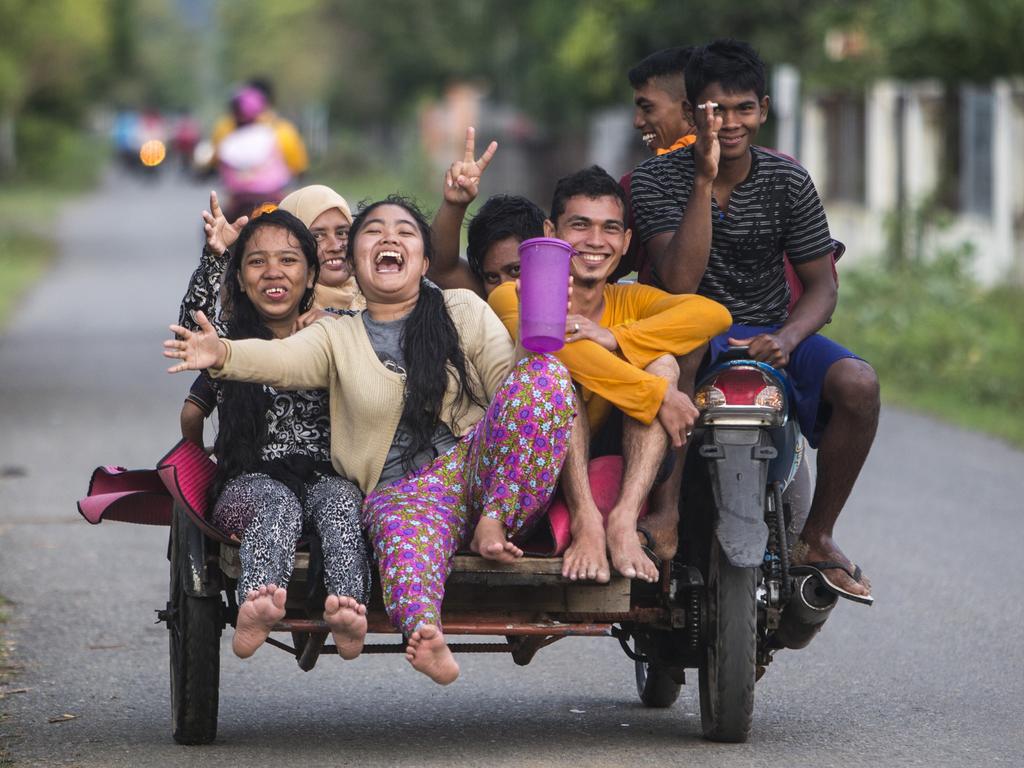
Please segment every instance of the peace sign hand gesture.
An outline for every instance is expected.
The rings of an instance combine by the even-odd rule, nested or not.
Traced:
[[[208,249],[218,255],[225,253],[238,237],[242,229],[248,222],[248,216],[239,217],[233,224],[228,222],[221,209],[216,192],[211,190],[210,197],[210,210],[202,212]]]
[[[462,207],[468,206],[478,195],[480,178],[496,152],[498,145],[496,141],[492,141],[479,159],[475,159],[475,127],[468,127],[466,131],[465,153],[463,158],[452,163],[445,175],[445,183],[443,194],[445,202]]]
[[[217,368],[222,367],[227,357],[227,351],[216,331],[203,312],[196,312],[195,318],[200,330],[195,332],[178,325],[168,326],[179,338],[165,340],[163,354],[166,358],[177,359],[184,361],[167,369],[168,373],[175,373],[191,370],[201,370],[212,367]]]

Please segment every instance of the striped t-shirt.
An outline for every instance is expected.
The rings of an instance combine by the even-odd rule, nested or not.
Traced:
[[[730,311],[736,323],[755,325],[775,325],[785,322],[790,294],[784,271],[784,253],[794,265],[808,262],[833,252],[833,245],[824,209],[808,172],[795,162],[758,147],[751,147],[752,163],[748,176],[734,188],[724,213],[712,199],[712,243],[707,267],[697,292],[721,303]],[[676,232],[694,185],[695,165],[692,148],[688,147],[672,153],[649,159],[632,172],[631,196],[638,237],[645,243],[658,234]]]

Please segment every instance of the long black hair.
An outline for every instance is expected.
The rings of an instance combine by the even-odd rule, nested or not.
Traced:
[[[403,455],[403,461],[409,466],[417,454],[431,447],[431,439],[440,419],[441,409],[450,378],[456,381],[460,403],[467,400],[483,407],[485,403],[468,376],[465,357],[456,327],[447,309],[441,289],[425,279],[421,279],[418,301],[405,322],[401,342],[406,371],[405,394],[402,419],[412,438]],[[363,207],[354,218],[347,247],[347,257],[355,266],[355,250],[361,229],[369,214],[383,205],[395,205],[405,210],[415,222],[423,242],[424,258],[429,260],[433,255],[430,226],[425,216],[413,200],[399,195],[392,195]]]
[[[219,428],[213,450],[217,458],[217,472],[209,494],[211,502],[217,499],[227,481],[243,473],[253,471],[260,461],[260,450],[267,436],[266,412],[271,407],[271,398],[260,384],[226,381],[222,385],[222,397],[219,406]],[[283,229],[298,241],[315,284],[319,271],[316,241],[303,223],[287,211],[277,209],[253,219],[245,226],[234,244],[224,280],[226,294],[224,303],[230,310],[227,332],[228,339],[273,339],[273,334],[260,315],[257,308],[242,289],[239,278],[247,244],[260,229],[271,227]],[[300,301],[299,310],[305,312],[313,306],[314,289],[307,287]]]

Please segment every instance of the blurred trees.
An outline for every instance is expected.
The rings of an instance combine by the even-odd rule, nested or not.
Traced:
[[[0,172],[11,167],[15,147],[25,140],[22,124],[75,125],[96,101],[140,107],[150,103],[178,109],[204,98],[223,104],[227,85],[257,74],[273,76],[282,107],[294,110],[313,101],[328,105],[334,125],[361,126],[403,121],[426,98],[437,97],[450,82],[469,81],[482,85],[497,100],[516,105],[552,127],[574,130],[593,109],[629,99],[625,70],[653,49],[729,36],[750,40],[769,63],[792,63],[803,69],[808,84],[857,88],[879,74],[952,80],[985,80],[1000,74],[1024,73],[1024,49],[1016,40],[1024,30],[1024,0],[717,0],[713,7],[687,0],[442,0],[291,0],[287,3],[235,0],[0,0]],[[829,40],[857,41],[837,55]]]
[[[102,73],[108,28],[105,22],[107,0],[0,0],[0,16],[5,22],[0,28],[0,174],[8,175],[15,169],[20,147],[35,142],[51,149],[60,149],[62,139],[60,127],[76,121],[82,116]]]
[[[221,5],[222,30],[227,44],[224,65],[233,80],[258,70],[274,72],[296,97],[320,96],[331,103],[334,116],[342,120],[393,119],[408,112],[423,96],[437,96],[450,81],[467,80],[484,84],[497,99],[515,103],[537,117],[571,123],[594,108],[627,99],[626,70],[643,56],[659,48],[729,36],[751,41],[769,63],[793,63],[806,72],[812,84],[855,87],[885,72],[903,77],[987,79],[999,74],[1024,72],[1024,49],[1016,40],[1024,30],[1024,0],[773,0],[717,0],[713,8],[683,0],[520,0],[516,3],[488,0],[300,0],[283,8],[253,0],[239,0]],[[838,56],[828,50],[828,39],[837,33],[850,35],[861,43]]]

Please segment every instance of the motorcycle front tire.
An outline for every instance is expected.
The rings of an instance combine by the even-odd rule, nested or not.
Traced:
[[[757,619],[756,586],[759,567],[736,567],[729,562],[716,538],[712,534],[706,576],[706,649],[699,671],[699,694],[703,737],[713,741],[739,743],[747,740],[751,728],[756,667],[756,623]]]

